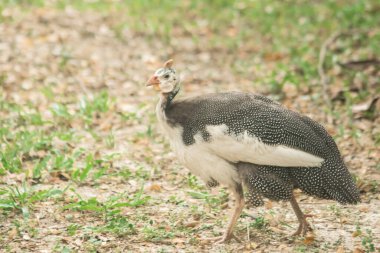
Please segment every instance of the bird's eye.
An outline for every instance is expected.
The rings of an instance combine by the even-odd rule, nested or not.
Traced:
[[[165,77],[163,78],[168,79],[170,75],[168,74],[167,74],[163,76]]]

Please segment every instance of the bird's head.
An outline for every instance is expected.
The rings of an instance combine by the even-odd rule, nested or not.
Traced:
[[[163,67],[158,69],[154,74],[148,81],[146,85],[147,86],[153,86],[156,90],[161,92],[162,93],[170,93],[178,88],[179,84],[179,78],[176,73],[176,71],[172,68],[173,62],[172,58],[171,60],[166,61]]]

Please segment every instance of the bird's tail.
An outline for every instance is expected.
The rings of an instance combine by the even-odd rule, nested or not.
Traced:
[[[341,159],[338,161],[331,159],[332,160],[327,160],[323,163],[322,168],[324,179],[326,183],[325,188],[326,192],[330,195],[331,198],[337,201],[342,204],[355,204],[360,202],[360,194],[358,189],[354,181],[347,168]]]

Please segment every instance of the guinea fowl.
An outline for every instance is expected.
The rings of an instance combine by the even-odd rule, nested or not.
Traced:
[[[159,125],[167,136],[179,160],[194,174],[202,179],[210,188],[222,184],[228,187],[236,198],[235,207],[226,231],[218,242],[224,242],[234,238],[233,229],[245,204],[243,186],[247,191],[245,195],[248,203],[254,206],[263,205],[262,197],[277,200],[290,201],[300,225],[294,235],[304,235],[311,229],[293,194],[293,190],[299,188],[306,194],[325,199],[331,199],[343,204],[354,204],[360,201],[359,192],[347,168],[333,139],[321,125],[309,118],[286,108],[266,97],[250,93],[234,92],[216,93],[174,100],[180,89],[180,80],[172,67],[173,61],[169,60],[147,81],[147,86],[153,86],[161,94],[156,110]]]

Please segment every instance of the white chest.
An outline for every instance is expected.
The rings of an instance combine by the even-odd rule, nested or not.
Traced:
[[[176,155],[180,163],[187,167],[192,173],[199,177],[205,182],[210,181],[211,178],[227,186],[234,186],[236,183],[241,181],[236,171],[234,164],[218,156],[208,149],[203,140],[197,136],[196,138],[196,143],[188,146],[185,145],[182,138],[183,129],[180,127],[174,127],[168,124],[162,111],[157,109],[158,122],[163,133],[168,138],[172,148]]]

